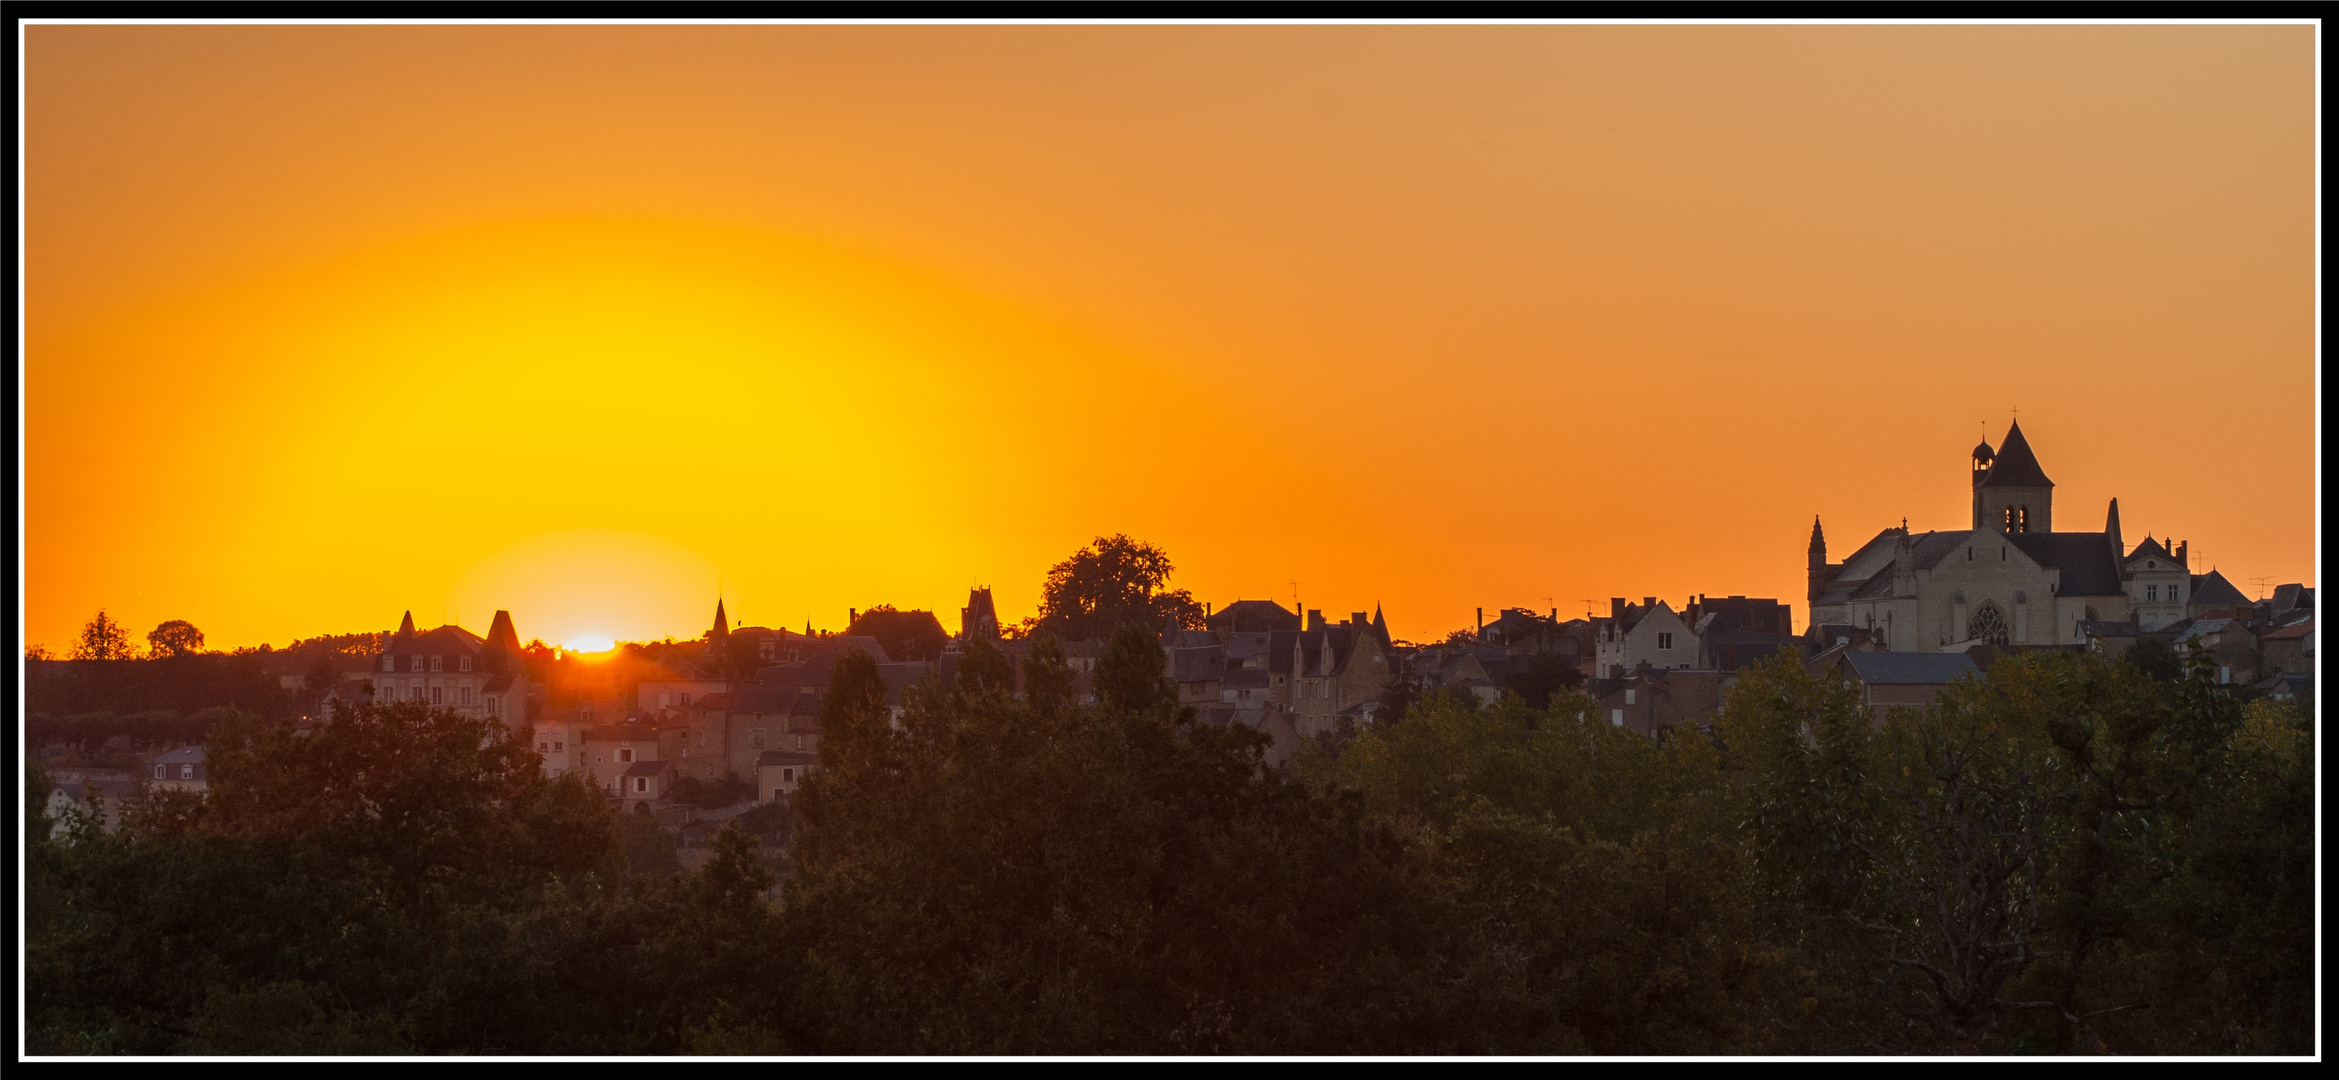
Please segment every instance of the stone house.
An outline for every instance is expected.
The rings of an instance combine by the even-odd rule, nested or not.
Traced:
[[[409,611],[389,643],[367,662],[375,703],[418,703],[455,710],[465,716],[498,718],[514,728],[526,723],[529,687],[524,657],[508,610],[496,612],[485,639],[451,624],[418,633]]]
[[[110,832],[117,828],[124,813],[139,802],[140,792],[137,780],[121,777],[74,777],[57,780],[45,809],[51,819],[59,821],[68,810],[96,811],[100,830]]]
[[[618,797],[623,803],[621,809],[630,811],[640,807],[654,808],[656,804],[666,799],[676,777],[673,762],[661,760],[638,760],[627,766],[617,780]]]
[[[1942,688],[1959,679],[1979,679],[1982,671],[1965,651],[1924,653],[1858,651],[1837,646],[1808,662],[1806,667],[1814,676],[1835,678],[1859,692],[1861,704],[1870,710],[1880,726],[1893,707],[1930,708]]]
[[[1593,621],[1595,649],[1595,671],[1603,678],[1619,678],[1645,665],[1655,669],[1696,668],[1700,658],[1700,646],[1695,628],[1664,601],[1646,596],[1639,605],[1628,604],[1624,598],[1612,598],[1610,616]]]
[[[754,772],[758,802],[767,802],[780,800],[794,793],[808,774],[819,766],[817,755],[803,752],[775,750],[758,755]]]
[[[605,795],[614,798],[628,797],[624,782],[634,765],[662,760],[661,730],[652,724],[636,719],[628,722],[603,724],[585,730],[580,739],[580,763],[577,768]]]
[[[1292,645],[1292,713],[1294,730],[1305,739],[1335,730],[1344,711],[1353,719],[1369,720],[1394,670],[1394,651],[1386,630],[1386,622],[1377,614],[1369,620],[1360,611],[1337,625],[1326,625],[1319,610],[1309,612],[1310,629],[1295,635]]]
[[[2281,674],[2310,673],[2314,671],[2314,622],[2311,618],[2305,621],[2267,631],[2260,637],[2261,669],[2268,672]]]
[[[148,759],[143,764],[143,771],[149,790],[181,790],[203,792],[209,790],[204,746],[191,746],[171,750]]]

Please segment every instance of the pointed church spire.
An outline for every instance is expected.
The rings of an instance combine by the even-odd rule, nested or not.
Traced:
[[[2112,550],[2115,560],[2121,558],[2124,552],[2118,503],[2116,496],[2110,500],[2105,531],[2109,545]]]
[[[2045,474],[2016,421],[2010,424],[2009,430],[1980,484],[1986,487],[2054,487],[2053,483]]]
[[[1809,545],[1808,552],[1824,559],[1826,544],[1820,517],[1815,514],[1814,519],[1814,524]]]
[[[1380,604],[1377,600],[1371,625],[1376,634],[1382,641],[1386,645],[1391,643],[1390,634]]]
[[[403,639],[412,637],[416,633],[416,629],[410,609],[404,615],[397,632],[397,637]]]
[[[728,638],[728,622],[723,601],[719,598],[714,617],[713,626],[709,634],[709,638]]]

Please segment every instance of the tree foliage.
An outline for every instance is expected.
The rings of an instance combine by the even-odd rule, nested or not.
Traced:
[[[75,660],[118,660],[131,658],[132,653],[127,630],[100,609],[82,629],[69,657]]]
[[[1173,621],[1181,628],[1200,627],[1203,621],[1203,606],[1185,590],[1166,588],[1173,566],[1167,553],[1149,544],[1118,534],[1100,538],[1052,567],[1044,584],[1041,611],[1026,632],[1051,634],[1063,641],[1105,640],[1123,623],[1135,622],[1155,630]]]
[[[1082,705],[1060,647],[1035,637],[1018,672],[995,647],[973,643],[951,682],[913,685],[893,708],[875,656],[841,658],[822,704],[821,765],[794,796],[735,819],[685,872],[670,831],[538,766],[524,732],[417,706],[365,707],[303,735],[285,720],[240,712],[213,717],[207,797],[155,792],[112,833],[80,810],[42,817],[43,776],[28,774],[26,1012],[29,1048],[42,1053],[1910,1053],[2308,1053],[2315,1033],[2315,774],[2311,720],[2291,706],[2240,700],[2203,663],[2162,679],[2100,656],[2007,656],[1927,709],[1874,714],[1849,690],[1782,657],[1745,668],[1710,733],[1681,728],[1659,742],[1604,722],[1578,690],[1555,686],[1542,707],[1435,692],[1282,770],[1266,767],[1259,732],[1197,722],[1164,679],[1153,629],[1132,621],[1111,636]]]
[[[201,652],[205,637],[200,630],[186,620],[169,620],[158,625],[147,634],[150,657],[162,658],[192,655]]]

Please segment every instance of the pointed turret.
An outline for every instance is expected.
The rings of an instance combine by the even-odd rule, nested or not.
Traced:
[[[483,664],[488,671],[500,673],[516,669],[522,651],[508,610],[497,610],[493,618],[482,652]]]
[[[1819,516],[1815,515],[1813,528],[1807,554],[1807,564],[1808,584],[1807,599],[1815,603],[1823,591],[1827,576],[1826,544]]]
[[[412,638],[416,632],[415,624],[410,610],[405,612],[396,634],[395,640],[402,641]]]
[[[2116,562],[2121,558],[2125,550],[2122,537],[2118,503],[2116,496],[2110,500],[2105,529],[2106,538]]]
[[[728,639],[729,625],[723,600],[719,598],[713,621],[713,625],[708,635],[709,640],[722,639]]]
[[[1380,605],[1376,600],[1376,605],[1371,622],[1371,626],[1384,645],[1391,644],[1391,637]]]

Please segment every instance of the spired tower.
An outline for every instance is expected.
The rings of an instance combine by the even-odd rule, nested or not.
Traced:
[[[2016,421],[1994,454],[1986,442],[1974,448],[1972,475],[1973,495],[1973,529],[2010,533],[2051,532],[2053,482],[2045,475]]]

